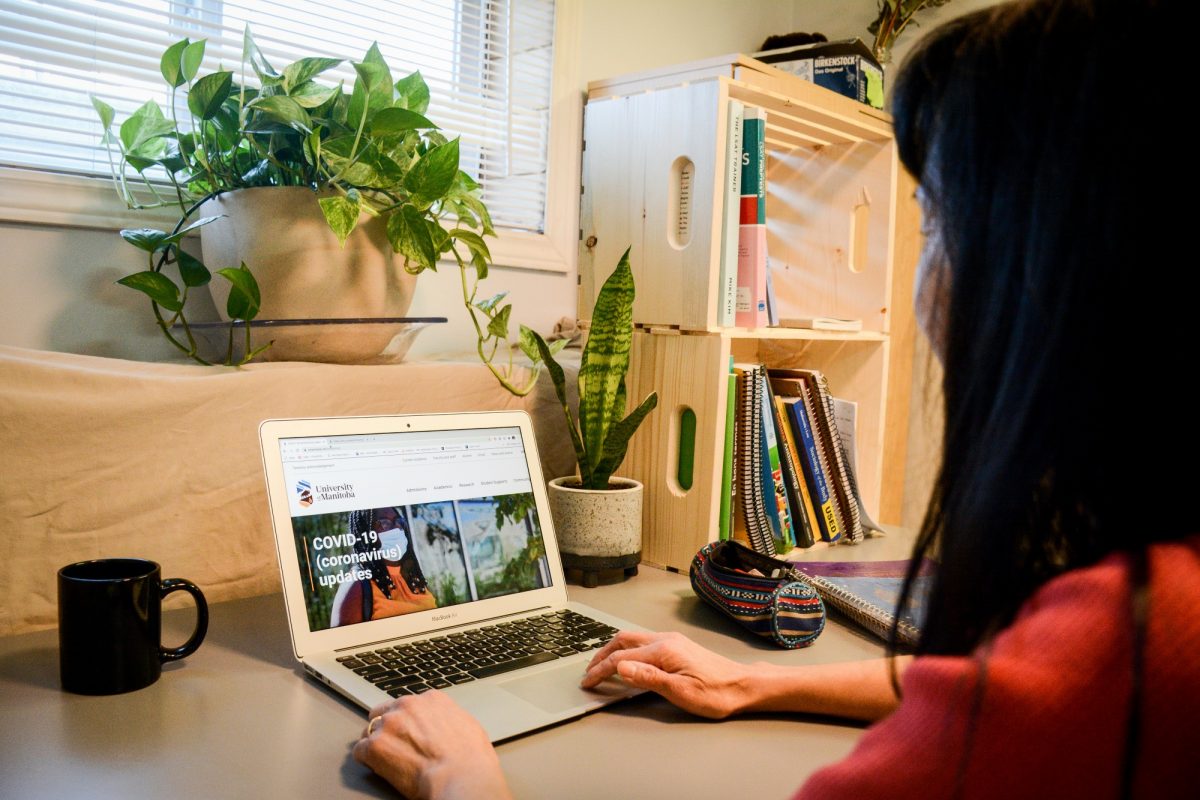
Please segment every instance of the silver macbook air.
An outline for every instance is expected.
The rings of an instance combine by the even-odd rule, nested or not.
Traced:
[[[578,688],[592,651],[632,624],[568,599],[530,419],[520,411],[342,418],[269,420],[260,425],[260,438],[286,608],[295,654],[306,672],[366,709],[390,698],[437,689],[446,692],[472,713],[496,741],[583,714],[639,692],[613,679],[593,691]]]

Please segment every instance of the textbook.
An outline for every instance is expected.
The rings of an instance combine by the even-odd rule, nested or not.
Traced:
[[[889,636],[909,560],[886,561],[816,562],[795,562],[794,566],[804,580],[814,587],[825,603],[875,635],[886,640]],[[912,647],[918,642],[926,611],[926,601],[936,568],[936,563],[928,559],[923,559],[897,629],[897,642]]]

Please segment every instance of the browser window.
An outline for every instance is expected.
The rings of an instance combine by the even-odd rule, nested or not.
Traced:
[[[551,578],[519,428],[511,428],[291,438],[280,440],[280,452],[289,493],[290,512],[311,631],[316,631],[547,587]]]

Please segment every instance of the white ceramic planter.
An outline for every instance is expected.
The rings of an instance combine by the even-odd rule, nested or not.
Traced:
[[[609,482],[619,488],[601,491],[577,488],[578,479],[573,476],[555,478],[549,482],[549,497],[556,535],[560,551],[570,555],[608,559],[640,554],[642,543],[641,530],[643,487],[637,480],[613,477]]]
[[[247,264],[260,286],[263,304],[257,318],[267,320],[378,318],[406,316],[412,301],[417,278],[404,270],[402,258],[396,258],[387,239],[385,220],[364,214],[343,247],[327,225],[314,193],[303,187],[257,187],[223,194],[202,204],[200,216],[225,215],[200,229],[204,263],[212,270]],[[385,326],[349,326],[356,330],[338,330],[336,325],[323,332],[319,352],[310,352],[304,337],[277,336],[271,357],[276,360],[317,360],[350,363],[372,359],[384,350],[397,332]],[[229,284],[219,277],[209,283],[219,315],[225,320]]]

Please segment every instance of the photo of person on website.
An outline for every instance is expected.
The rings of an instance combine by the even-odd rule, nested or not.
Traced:
[[[437,608],[437,601],[430,591],[413,549],[409,524],[402,510],[393,506],[369,510],[353,511],[348,514],[348,533],[355,535],[354,551],[362,554],[375,553],[375,558],[360,562],[359,569],[371,573],[369,578],[340,583],[332,605],[330,626],[339,626]]]

